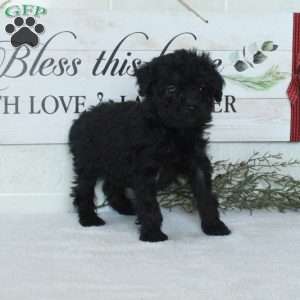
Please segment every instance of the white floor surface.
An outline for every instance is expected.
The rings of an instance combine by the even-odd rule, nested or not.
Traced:
[[[223,237],[208,237],[201,232],[197,215],[192,215],[176,210],[171,212],[164,210],[164,224],[163,229],[169,236],[169,241],[160,243],[145,243],[139,241],[134,217],[125,217],[106,209],[100,213],[108,224],[98,228],[80,228],[75,214],[43,214],[22,215],[0,214],[0,300],[108,300],[180,299],[193,300],[295,300],[300,299],[300,213],[255,212],[252,217],[246,212],[227,212],[222,218],[233,231],[231,236]]]

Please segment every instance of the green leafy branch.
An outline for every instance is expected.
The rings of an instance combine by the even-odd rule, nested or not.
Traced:
[[[257,152],[252,155],[248,160],[232,163],[225,160],[213,163],[214,173],[213,184],[214,190],[218,195],[221,210],[228,210],[235,209],[252,211],[259,209],[273,209],[283,212],[287,210],[300,210],[300,181],[291,176],[284,173],[284,169],[291,167],[300,167],[300,161],[294,160],[284,161],[281,154],[272,154],[266,153],[261,155]],[[193,197],[189,183],[184,178],[179,178],[175,183],[163,190],[158,192],[158,200],[161,206],[170,209],[176,207],[180,207],[189,212],[193,212],[195,208]],[[107,202],[105,201],[98,206],[98,208],[106,206]]]
[[[274,155],[266,153],[262,155],[255,153],[248,160],[234,163],[230,163],[227,161],[218,161],[213,164],[216,175],[213,180],[214,190],[219,196],[220,208],[225,210],[232,209],[245,209],[251,211],[258,209],[276,209],[282,212],[286,210],[296,210],[300,209],[300,181],[289,175],[284,174],[283,169],[292,166],[300,166],[300,161],[296,160],[283,161],[281,154]],[[191,213],[195,208],[192,200],[193,198],[189,184],[185,181],[181,179],[177,183],[172,185],[163,191],[159,192],[159,201],[162,207],[169,208],[179,206]]]

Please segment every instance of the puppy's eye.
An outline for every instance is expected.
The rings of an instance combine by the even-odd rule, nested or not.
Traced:
[[[177,89],[175,85],[169,85],[166,90],[166,93],[169,94],[174,94],[175,93]]]

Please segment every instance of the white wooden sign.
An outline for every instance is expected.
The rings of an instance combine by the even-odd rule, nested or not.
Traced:
[[[92,105],[111,99],[115,101],[135,100],[137,96],[137,89],[133,75],[134,69],[142,62],[179,48],[196,48],[200,51],[208,51],[219,66],[220,71],[227,81],[222,103],[215,105],[213,126],[210,130],[212,141],[290,141],[290,105],[286,92],[290,80],[292,53],[292,14],[265,15],[261,17],[252,16],[215,14],[208,16],[208,25],[192,15],[165,15],[104,13],[91,11],[61,11],[32,7],[26,10],[22,6],[0,11],[0,144],[66,143],[69,128],[73,119],[77,118],[78,114]],[[38,45],[31,48],[37,41]]]

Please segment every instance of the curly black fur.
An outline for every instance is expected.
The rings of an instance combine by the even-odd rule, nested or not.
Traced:
[[[74,122],[69,135],[70,148],[73,158],[76,177],[73,191],[74,203],[78,210],[80,223],[84,226],[103,225],[104,221],[95,213],[94,196],[94,189],[97,179],[104,180],[103,190],[111,207],[123,214],[137,214],[140,225],[140,239],[144,241],[165,241],[168,237],[161,231],[162,215],[155,195],[159,188],[171,183],[179,175],[186,176],[191,185],[202,222],[202,228],[205,233],[211,235],[225,235],[231,232],[219,218],[217,197],[212,192],[211,175],[212,171],[211,164],[206,154],[207,141],[204,137],[204,131],[211,120],[211,115],[215,101],[221,101],[224,82],[212,61],[207,54],[198,55],[196,51],[178,50],[173,53],[158,57],[140,67],[136,72],[136,76],[140,94],[143,98],[142,102],[109,103],[101,104],[80,115],[79,119]],[[128,198],[128,189],[130,189],[134,197]]]

